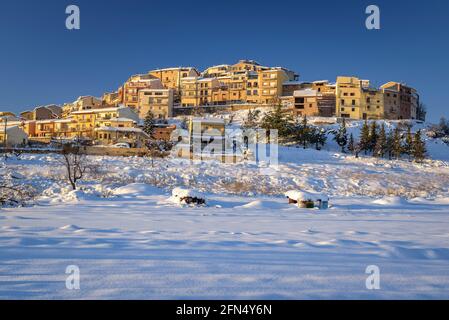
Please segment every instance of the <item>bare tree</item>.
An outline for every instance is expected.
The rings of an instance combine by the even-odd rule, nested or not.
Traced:
[[[74,191],[77,189],[77,182],[83,178],[86,172],[90,168],[86,156],[83,154],[81,154],[80,145],[65,145],[62,150],[62,156],[61,163],[65,166],[67,177]]]
[[[0,178],[0,205],[14,205],[12,206],[20,205],[24,203],[29,200],[33,199],[35,195],[35,190],[30,186],[25,185],[18,182],[23,178],[13,173],[6,173],[2,171],[2,175]]]

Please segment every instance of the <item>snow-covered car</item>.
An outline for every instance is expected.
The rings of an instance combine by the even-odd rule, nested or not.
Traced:
[[[112,147],[117,148],[130,148],[130,145],[127,143],[117,143],[113,145],[112,146]]]

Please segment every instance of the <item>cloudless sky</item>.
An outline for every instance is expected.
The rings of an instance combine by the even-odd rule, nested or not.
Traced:
[[[0,109],[18,112],[39,105],[74,101],[80,95],[101,96],[103,92],[114,91],[132,74],[144,73],[154,68],[176,66],[194,66],[201,70],[213,64],[234,63],[241,58],[252,59],[269,66],[283,66],[297,71],[303,81],[328,79],[334,82],[337,75],[352,75],[371,80],[376,86],[391,80],[404,82],[419,89],[422,101],[428,106],[428,120],[436,121],[443,115],[449,118],[449,0],[410,1],[400,0],[349,0],[341,1],[323,0],[319,1],[285,0],[266,1],[246,0],[197,1],[151,0],[28,0],[0,1]],[[65,8],[71,4],[79,5],[81,12],[81,31],[70,31],[65,28]],[[370,31],[365,28],[365,8],[371,4],[379,5],[381,12],[381,31]]]

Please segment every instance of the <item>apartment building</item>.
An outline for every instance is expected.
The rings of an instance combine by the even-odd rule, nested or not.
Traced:
[[[188,79],[194,77],[200,77],[200,72],[196,68],[192,67],[177,67],[173,68],[168,68],[153,70],[148,73],[148,74],[161,80],[162,84],[165,89],[174,89],[174,103],[177,105],[181,103],[181,89],[182,83],[184,79]]]
[[[103,105],[106,105],[112,107],[117,106],[123,103],[122,97],[119,93],[118,91],[115,92],[105,93],[102,98]]]
[[[201,73],[201,76],[205,78],[217,78],[229,75],[231,71],[232,67],[231,65],[224,64],[222,65],[218,65],[207,68],[206,70]]]
[[[72,112],[86,110],[95,109],[103,107],[104,105],[102,100],[92,96],[81,96],[75,101],[71,103],[67,103],[63,105],[62,110],[62,118],[65,118],[69,116]]]
[[[109,145],[119,143],[125,143],[129,144],[132,148],[140,148],[144,146],[147,140],[149,140],[151,137],[140,128],[130,127],[100,127],[94,129],[94,137],[97,144],[104,145]]]
[[[181,88],[181,105],[184,107],[205,106],[214,104],[214,96],[213,92],[220,89],[221,85],[217,78],[206,78],[192,77],[190,78],[186,78],[182,81]]]
[[[282,96],[283,90],[283,84],[288,81],[292,80],[284,69],[280,68],[275,68],[273,69],[264,70],[258,73],[258,77],[259,91],[258,89],[259,97],[259,103],[264,104],[273,104],[278,103],[279,97]]]
[[[379,120],[384,118],[384,96],[382,91],[376,88],[362,88],[362,98],[361,102],[362,118],[365,119],[375,120]]]
[[[94,138],[94,129],[100,127],[128,127],[132,126],[139,121],[139,117],[132,107],[114,107],[112,108],[103,108],[86,110],[76,111],[71,114],[73,120],[72,129],[73,134],[79,137]]]
[[[312,89],[305,89],[299,90],[294,92],[293,97],[294,99],[293,108],[290,109],[294,116],[319,116],[319,107],[318,109],[319,101],[319,95],[317,91]]]
[[[355,119],[371,119],[375,120],[384,118],[384,99],[382,90],[370,87],[370,83],[369,80],[361,80],[355,77],[338,77],[335,90],[336,94],[336,116],[341,117]]]
[[[385,103],[385,118],[390,119],[416,119],[417,114],[417,110],[419,103],[419,95],[415,89],[404,84],[396,82],[388,82],[380,87],[384,95]]]
[[[138,107],[136,111],[141,119],[145,118],[150,110],[156,118],[165,118],[173,116],[174,94],[174,89],[144,89],[139,91],[139,102]]]
[[[38,120],[57,119],[61,117],[62,115],[62,109],[60,106],[54,105],[47,105],[49,106],[44,106],[36,107],[34,110],[30,111],[25,111],[20,114],[20,118],[26,120]]]
[[[122,97],[123,105],[129,107],[131,107],[137,110],[139,106],[139,91],[145,89],[164,89],[164,86],[161,80],[151,75],[134,75],[119,89],[118,94]]]
[[[315,116],[330,117],[335,115],[335,92],[332,90],[333,86],[327,82],[321,82],[315,86],[311,83],[308,83],[306,88],[294,91],[291,96],[281,96],[281,103],[286,110],[290,112],[295,116]]]
[[[356,119],[362,119],[362,92],[363,84],[361,80],[355,77],[338,77],[336,84],[336,115],[340,117]]]

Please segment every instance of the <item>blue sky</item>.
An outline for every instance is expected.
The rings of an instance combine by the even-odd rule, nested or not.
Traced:
[[[232,63],[241,58],[254,59],[265,65],[287,67],[300,73],[302,81],[328,79],[334,81],[337,75],[352,75],[370,79],[376,86],[390,80],[406,82],[420,91],[422,100],[428,107],[428,119],[436,121],[443,115],[449,118],[448,88],[449,68],[449,0],[412,1],[398,0],[363,0],[327,1],[280,0],[267,2],[251,0],[202,1],[118,0],[53,0],[31,1],[3,1],[0,8],[0,81],[1,95],[0,108],[17,112],[38,105],[73,101],[80,95],[100,95],[104,92],[116,90],[131,74],[144,73],[153,68],[175,66],[194,66],[201,69],[213,64]],[[372,3],[381,8],[381,31],[370,31],[365,28],[365,8]],[[81,31],[70,31],[65,28],[65,8],[71,4],[79,5],[81,12]]]

